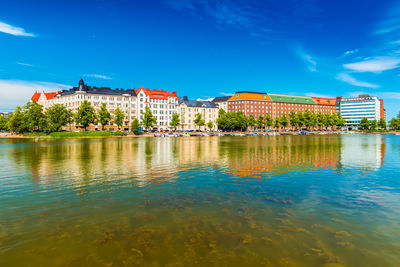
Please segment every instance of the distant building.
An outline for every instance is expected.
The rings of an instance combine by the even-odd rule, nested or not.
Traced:
[[[0,117],[8,118],[12,113],[13,112],[0,112]]]
[[[270,114],[272,118],[280,117],[285,114],[288,115],[291,111],[298,112],[304,112],[308,110],[317,113],[321,112],[324,113],[332,114],[336,111],[335,104],[335,99],[314,97],[289,95],[246,91],[241,91],[236,93],[228,99],[228,111],[234,111],[232,112],[242,111],[247,116],[253,115],[257,117],[261,115],[266,117],[266,114]]]
[[[211,101],[218,105],[218,108],[221,109],[225,110],[227,113],[228,109],[228,105],[227,107],[228,101],[227,103],[228,99],[232,96],[225,96],[221,97],[216,97]]]
[[[189,100],[187,96],[182,97],[184,98],[179,99],[179,111],[181,123],[180,129],[185,130],[194,130],[199,128],[194,122],[197,113],[201,114],[205,124],[201,129],[208,129],[207,124],[208,122],[212,121],[214,126],[213,129],[217,129],[216,122],[218,115],[219,108],[216,103],[209,101],[201,101]]]
[[[143,118],[143,114],[145,111],[145,107],[148,106],[152,112],[154,117],[157,119],[155,127],[156,127],[160,130],[168,129],[172,118],[172,114],[178,113],[178,97],[176,92],[167,92],[163,90],[159,90],[153,89],[153,90],[142,88],[137,89],[136,93],[138,97],[138,116],[140,123]]]
[[[61,93],[60,91],[56,92],[52,92],[46,93],[44,91],[40,92],[35,91],[34,95],[31,97],[31,101],[37,102],[45,108],[47,108],[52,105],[52,101],[51,100],[57,95]]]
[[[378,121],[382,118],[386,118],[386,112],[383,106],[383,100],[377,99],[379,98],[375,96],[371,96],[367,94],[362,94],[357,97],[347,98],[337,97],[336,102],[336,107],[337,111],[340,111],[343,118],[346,122],[345,127],[349,129],[357,129],[362,119],[366,118],[370,121],[376,120]]]

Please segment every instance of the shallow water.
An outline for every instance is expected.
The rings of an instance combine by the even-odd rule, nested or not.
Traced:
[[[281,136],[247,137],[126,138],[39,140],[31,139],[0,139],[0,266],[204,266],[400,266],[400,136],[366,135],[362,136]]]

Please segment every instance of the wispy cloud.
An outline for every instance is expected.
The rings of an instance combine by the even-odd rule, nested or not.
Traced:
[[[346,73],[339,73],[336,77],[337,80],[348,83],[349,84],[360,87],[374,88],[378,88],[380,87],[379,85],[366,82],[358,80]]]
[[[317,72],[317,62],[311,55],[306,53],[303,50],[299,49],[297,51],[298,56],[305,62],[307,67],[309,71],[313,72]]]
[[[395,69],[399,67],[400,67],[400,58],[392,57],[377,57],[373,59],[368,59],[363,61],[346,64],[342,64],[344,68],[358,72],[368,72],[379,73],[388,70]]]
[[[84,74],[85,77],[90,77],[99,79],[110,80],[112,79],[112,77],[104,75],[98,74]]]
[[[314,16],[319,10],[315,7],[314,0],[265,0],[261,1],[257,0],[220,0],[216,1],[204,0],[165,0],[169,5],[178,10],[185,11],[201,18],[205,18],[213,20],[219,29],[233,28],[247,31],[250,37],[266,40],[276,40],[278,35],[294,24],[299,24],[304,23],[304,18]],[[307,23],[304,28],[309,26]]]
[[[9,34],[16,36],[22,36],[31,37],[35,37],[35,34],[26,32],[23,28],[13,26],[9,24],[3,23],[5,22],[0,22],[0,32],[1,32]]]
[[[221,92],[220,95],[227,96],[231,96],[235,93],[229,93]]]
[[[387,100],[389,99],[394,100],[400,100],[400,93],[398,92],[373,92],[359,91],[355,91],[353,92],[349,92],[347,95],[350,97],[356,97],[362,94],[366,94],[375,95],[379,97],[380,98]]]
[[[329,98],[336,98],[336,96],[325,94],[310,92],[303,94],[306,96],[314,97]],[[295,92],[294,94],[296,94]]]
[[[17,62],[17,64],[23,66],[32,67],[35,65],[31,64],[22,62]]]
[[[359,53],[359,49],[352,49],[354,50],[349,50],[343,53],[339,58],[343,58]]]
[[[0,80],[0,107],[4,108],[13,109],[17,105],[22,105],[29,101],[35,90],[40,91],[56,91],[71,88],[72,86],[56,83],[41,81],[35,81],[13,80]]]

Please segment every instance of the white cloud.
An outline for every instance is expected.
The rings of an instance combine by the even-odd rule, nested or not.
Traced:
[[[346,64],[342,64],[344,68],[358,72],[367,72],[380,73],[380,72],[400,67],[400,58],[392,57],[376,57],[376,58],[358,62]]]
[[[17,62],[18,65],[32,67],[35,65],[21,62]]]
[[[349,92],[348,95],[350,97],[357,97],[362,94],[376,95],[377,96],[382,99],[386,100],[389,99],[396,100],[400,100],[400,93],[398,92],[376,92],[372,93],[363,91],[356,91],[352,92]]]
[[[35,34],[26,32],[23,28],[17,27],[1,22],[0,23],[0,32],[1,32],[17,36],[35,37]]]
[[[68,85],[55,83],[39,81],[8,80],[0,80],[0,107],[3,109],[14,109],[18,105],[23,105],[30,100],[35,91],[41,92],[42,91],[48,92],[61,90],[73,87]]]
[[[227,96],[231,96],[235,93],[229,93],[221,92],[220,95]]]
[[[372,84],[367,82],[361,81],[358,80],[346,73],[339,73],[336,78],[336,79],[347,83],[355,86],[362,87],[375,88],[379,88],[380,86],[376,84]]]
[[[110,80],[112,79],[112,77],[104,75],[98,74],[86,74],[83,76],[88,77],[90,77],[99,79]]]
[[[341,58],[351,55],[355,54],[359,52],[359,49],[352,49],[354,50],[349,50],[343,53],[340,57]]]
[[[300,49],[297,52],[298,56],[305,62],[309,71],[313,72],[317,72],[317,61],[310,55],[304,52]]]

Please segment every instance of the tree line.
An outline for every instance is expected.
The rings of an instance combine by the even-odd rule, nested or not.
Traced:
[[[228,130],[245,130],[249,127],[253,129],[265,130],[273,128],[280,130],[281,129],[286,129],[289,127],[293,130],[301,130],[304,126],[308,129],[316,129],[320,130],[325,129],[344,126],[345,122],[340,113],[329,114],[317,113],[309,111],[301,112],[290,111],[289,115],[284,114],[280,117],[273,119],[270,114],[260,115],[256,118],[252,113],[248,118],[242,111],[234,112],[226,112],[220,108],[217,123],[219,129]]]
[[[382,129],[386,129],[387,127],[386,120],[382,118],[378,121],[376,119],[372,121],[369,121],[365,116],[361,121],[359,125],[359,129],[360,128],[364,130],[375,130],[378,128]],[[394,127],[389,126],[392,128]]]
[[[28,102],[24,107],[17,106],[15,110],[6,118],[1,118],[0,123],[0,130],[7,130],[18,133],[33,132],[56,132],[61,131],[63,127],[71,127],[74,122],[77,127],[82,127],[85,131],[89,125],[99,123],[102,125],[102,129],[110,123],[115,123],[118,127],[119,130],[122,126],[125,113],[118,108],[111,114],[107,109],[105,104],[103,103],[97,112],[91,104],[85,100],[78,109],[76,113],[74,113],[63,105],[59,104],[56,104],[48,108],[44,112],[43,106],[35,102]]]

